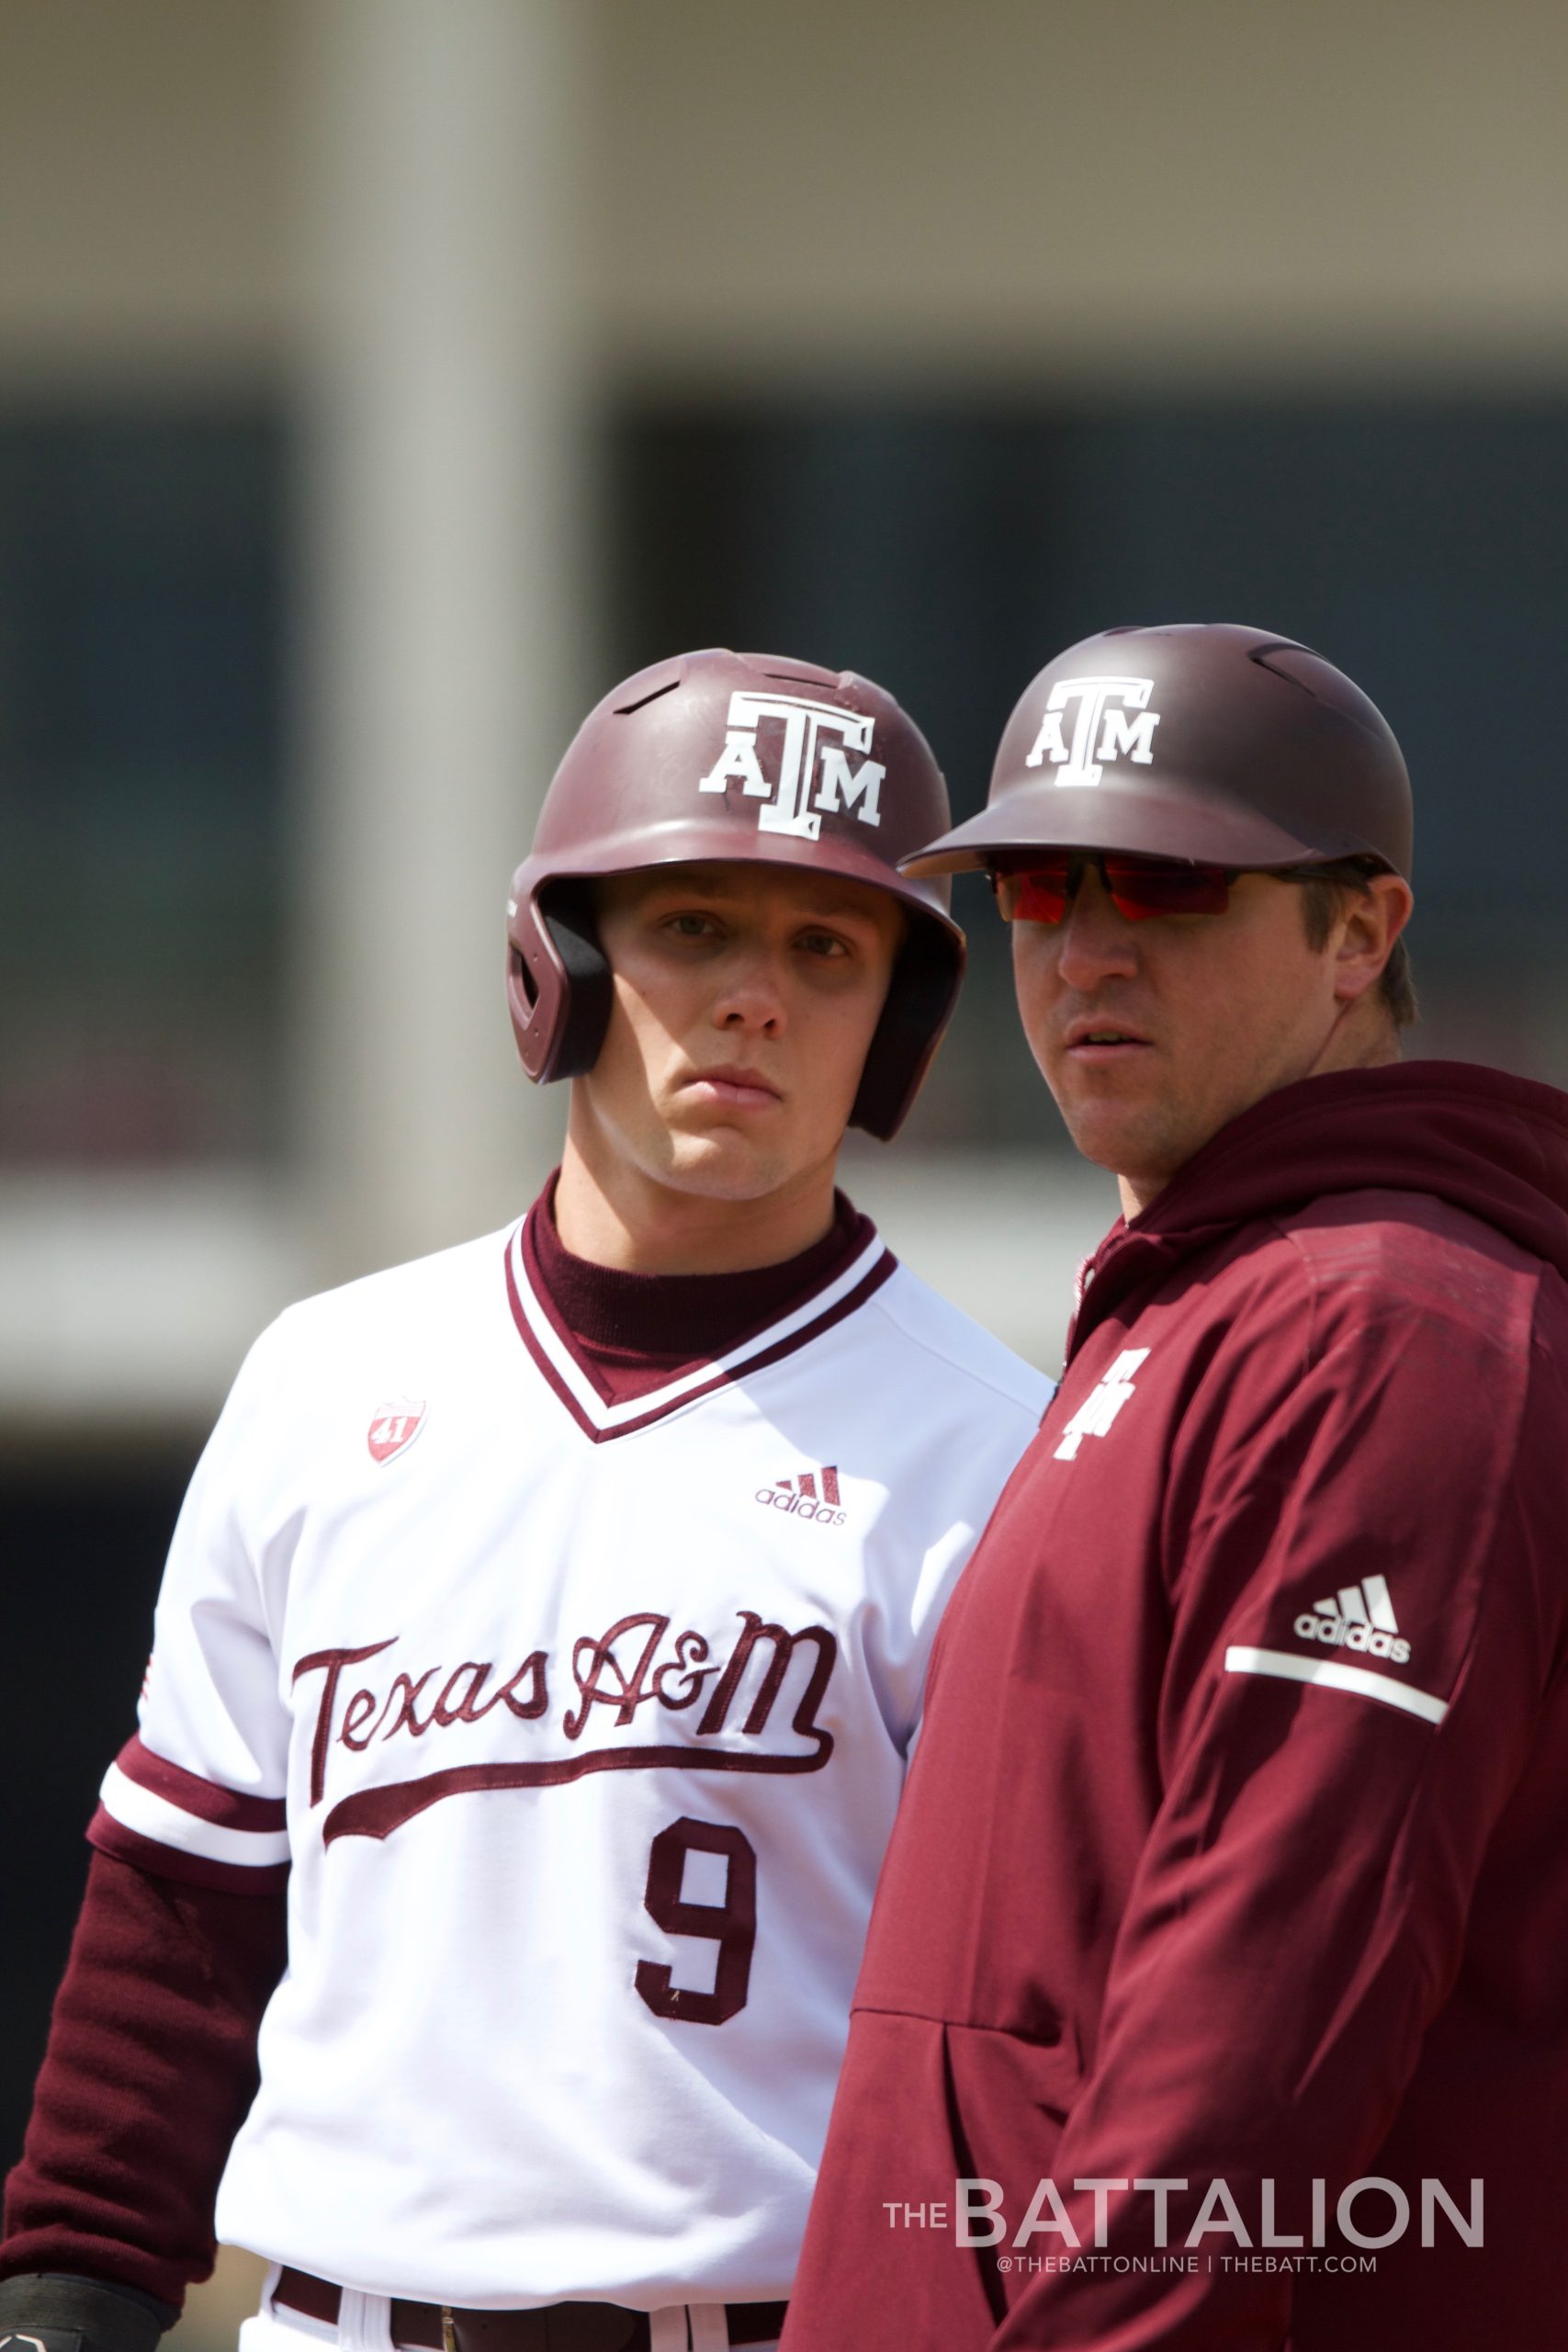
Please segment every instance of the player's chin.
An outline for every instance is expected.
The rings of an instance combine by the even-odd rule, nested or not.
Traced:
[[[680,1190],[716,1200],[750,1200],[764,1198],[788,1182],[792,1168],[788,1153],[768,1148],[756,1136],[716,1125],[699,1134],[683,1133],[672,1137],[669,1180]]]

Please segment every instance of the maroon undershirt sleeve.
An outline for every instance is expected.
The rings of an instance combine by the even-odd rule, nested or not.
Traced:
[[[58,1994],[22,2158],[7,2182],[0,2276],[48,2270],[130,2286],[178,2307],[190,2282],[209,2275],[214,2259],[213,2202],[229,2148],[254,2093],[259,2018],[286,1963],[286,1894],[247,1894],[173,1883],[120,1860],[95,1852],[66,1972]]]

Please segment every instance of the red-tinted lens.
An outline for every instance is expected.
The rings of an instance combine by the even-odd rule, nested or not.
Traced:
[[[1054,924],[1062,921],[1084,865],[1092,865],[1099,872],[1117,910],[1130,922],[1176,914],[1219,914],[1227,909],[1230,875],[1221,867],[1114,854],[1074,852],[1048,854],[1024,871],[998,872],[992,878],[1002,919]]]
[[[1223,914],[1228,904],[1229,877],[1224,868],[1172,862],[1122,858],[1107,854],[1097,861],[1115,906],[1130,921],[1146,920],[1162,914]]]
[[[1023,872],[999,872],[992,876],[999,910],[1005,922],[1032,922],[1054,924],[1061,921],[1068,903],[1071,860],[1065,854]]]

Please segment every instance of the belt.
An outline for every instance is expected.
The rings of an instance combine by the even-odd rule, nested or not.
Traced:
[[[416,2352],[649,2352],[648,2314],[604,2302],[571,2301],[532,2309],[482,2311],[461,2309],[400,2299],[390,2301],[389,2332],[393,2345]],[[273,2300],[321,2323],[337,2324],[342,2289],[291,2267],[284,2267],[273,2290]],[[768,2344],[782,2333],[788,2307],[784,2301],[732,2303],[725,2306],[730,2346]]]

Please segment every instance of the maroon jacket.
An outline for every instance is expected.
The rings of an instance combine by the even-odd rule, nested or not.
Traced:
[[[1461,2352],[1568,2341],[1568,1098],[1490,1071],[1430,1062],[1311,1080],[1271,1095],[1224,1129],[1092,1262],[1060,1393],[1003,1497],[938,1635],[922,1736],[877,1899],[841,2086],[785,2343],[788,2352]]]

